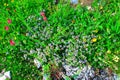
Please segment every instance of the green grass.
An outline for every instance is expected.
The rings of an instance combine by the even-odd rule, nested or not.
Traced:
[[[51,71],[48,71],[50,70],[41,72],[41,71],[37,69],[33,62],[34,58],[39,58],[43,66],[47,65],[47,68],[50,63],[50,62],[55,61],[55,56],[54,58],[53,54],[59,55],[60,59],[64,59],[63,53],[65,53],[66,57],[66,61],[71,65],[77,64],[75,65],[78,66],[80,65],[76,62],[80,59],[84,59],[83,60],[86,58],[89,64],[96,68],[101,68],[110,67],[115,72],[118,74],[120,73],[120,60],[113,60],[115,55],[119,58],[120,56],[120,38],[119,40],[120,34],[120,1],[118,0],[111,0],[107,1],[103,0],[99,0],[101,1],[99,5],[97,5],[97,0],[95,0],[92,6],[93,7],[93,11],[89,11],[86,7],[82,7],[79,5],[75,8],[69,5],[69,2],[68,4],[60,3],[56,5],[54,4],[52,0],[15,0],[14,2],[3,0],[0,3],[0,71],[4,70],[3,69],[11,71],[11,75],[13,80],[20,80],[24,78],[24,80],[28,80],[28,78],[31,80],[40,80],[44,74],[45,74]],[[30,50],[36,50],[36,48],[40,48],[42,53],[44,53],[46,60],[41,57],[37,55],[37,51],[33,54],[35,55],[30,55]],[[59,47],[60,45],[65,46],[69,45],[68,52],[66,52]],[[39,13],[43,11],[44,11],[48,21],[44,21],[42,16]],[[14,47],[10,45],[10,40],[13,40],[15,43]],[[8,24],[6,20],[11,19],[12,23]],[[8,31],[5,30],[5,26],[6,26],[10,27]],[[77,49],[78,53],[75,57],[74,54]],[[28,55],[27,59],[26,59],[22,56],[27,55]],[[52,48],[48,45],[52,44],[54,48]],[[116,70],[115,67],[119,67]],[[58,63],[59,65],[62,61]],[[82,46],[82,48],[79,47]],[[76,47],[78,46],[79,48]]]

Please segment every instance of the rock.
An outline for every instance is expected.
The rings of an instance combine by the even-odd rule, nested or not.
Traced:
[[[40,68],[41,67],[41,63],[39,62],[40,61],[35,58],[34,60],[34,64],[38,67],[36,68]]]
[[[97,72],[94,70],[95,69],[91,67],[86,65],[82,70],[75,80],[120,80],[120,76],[119,79],[116,74],[112,72],[112,75],[109,75],[108,70],[109,69],[103,69],[99,70],[99,74],[96,75],[95,73]]]
[[[78,4],[78,0],[71,0],[71,3],[74,4]]]

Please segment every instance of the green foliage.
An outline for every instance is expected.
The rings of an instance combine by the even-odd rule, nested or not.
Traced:
[[[2,0],[0,3],[0,72],[4,69],[9,70],[11,71],[12,75],[11,74],[13,80],[22,79],[26,80],[30,79],[31,80],[42,79],[42,76],[46,78],[46,80],[50,80],[50,61],[60,66],[64,59],[69,65],[74,66],[80,66],[78,67],[84,66],[83,64],[79,64],[79,60],[87,60],[87,63],[96,68],[103,68],[108,67],[112,68],[115,72],[120,73],[119,57],[120,51],[120,38],[119,40],[120,34],[120,1],[118,0],[108,0],[110,1],[100,0],[100,2],[98,6],[97,4],[97,0],[95,0],[92,6],[93,7],[93,11],[87,10],[87,8],[86,7],[82,7],[79,5],[74,8],[68,4],[61,1],[59,4],[55,5],[53,0],[16,0],[12,2],[12,0],[10,1]],[[38,70],[34,65],[33,59],[36,58],[42,63],[42,69],[43,71]],[[46,22],[40,14],[42,12],[44,12],[47,19],[47,21]],[[10,40],[13,40],[15,44],[13,45],[12,46]],[[70,80],[69,77],[65,76],[65,80]],[[9,30],[4,29],[7,25],[9,28]],[[12,23],[8,23],[8,19],[10,19]],[[34,49],[33,53],[29,52]],[[27,58],[23,57],[27,54]],[[55,60],[58,58],[60,60]],[[40,49],[39,51],[36,49]]]

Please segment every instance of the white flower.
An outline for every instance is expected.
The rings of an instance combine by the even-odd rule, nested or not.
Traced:
[[[31,54],[35,53],[35,50],[32,50],[31,48],[30,53]]]
[[[4,76],[1,77],[0,75],[0,80],[6,80],[6,77]]]
[[[89,10],[93,10],[93,9],[91,6],[87,6],[88,11]]]
[[[24,54],[23,56],[26,60],[27,58],[27,54]]]
[[[5,72],[2,76],[2,74],[0,74],[0,80],[6,80],[7,78],[10,79],[11,78],[10,73],[10,71]]]
[[[119,57],[115,55],[114,55],[113,59],[116,63],[117,62],[119,61]]]

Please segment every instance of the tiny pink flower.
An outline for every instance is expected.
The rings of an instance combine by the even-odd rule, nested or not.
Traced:
[[[42,12],[39,14],[44,17],[46,15],[44,14],[46,13]]]
[[[9,19],[7,21],[9,25],[12,21],[10,20],[12,19]]]
[[[15,42],[12,40],[10,40],[10,44],[11,46],[15,45]]]
[[[7,26],[5,26],[5,30],[8,31],[9,29],[9,27]]]
[[[47,19],[45,15],[43,18],[44,21],[47,21]]]

